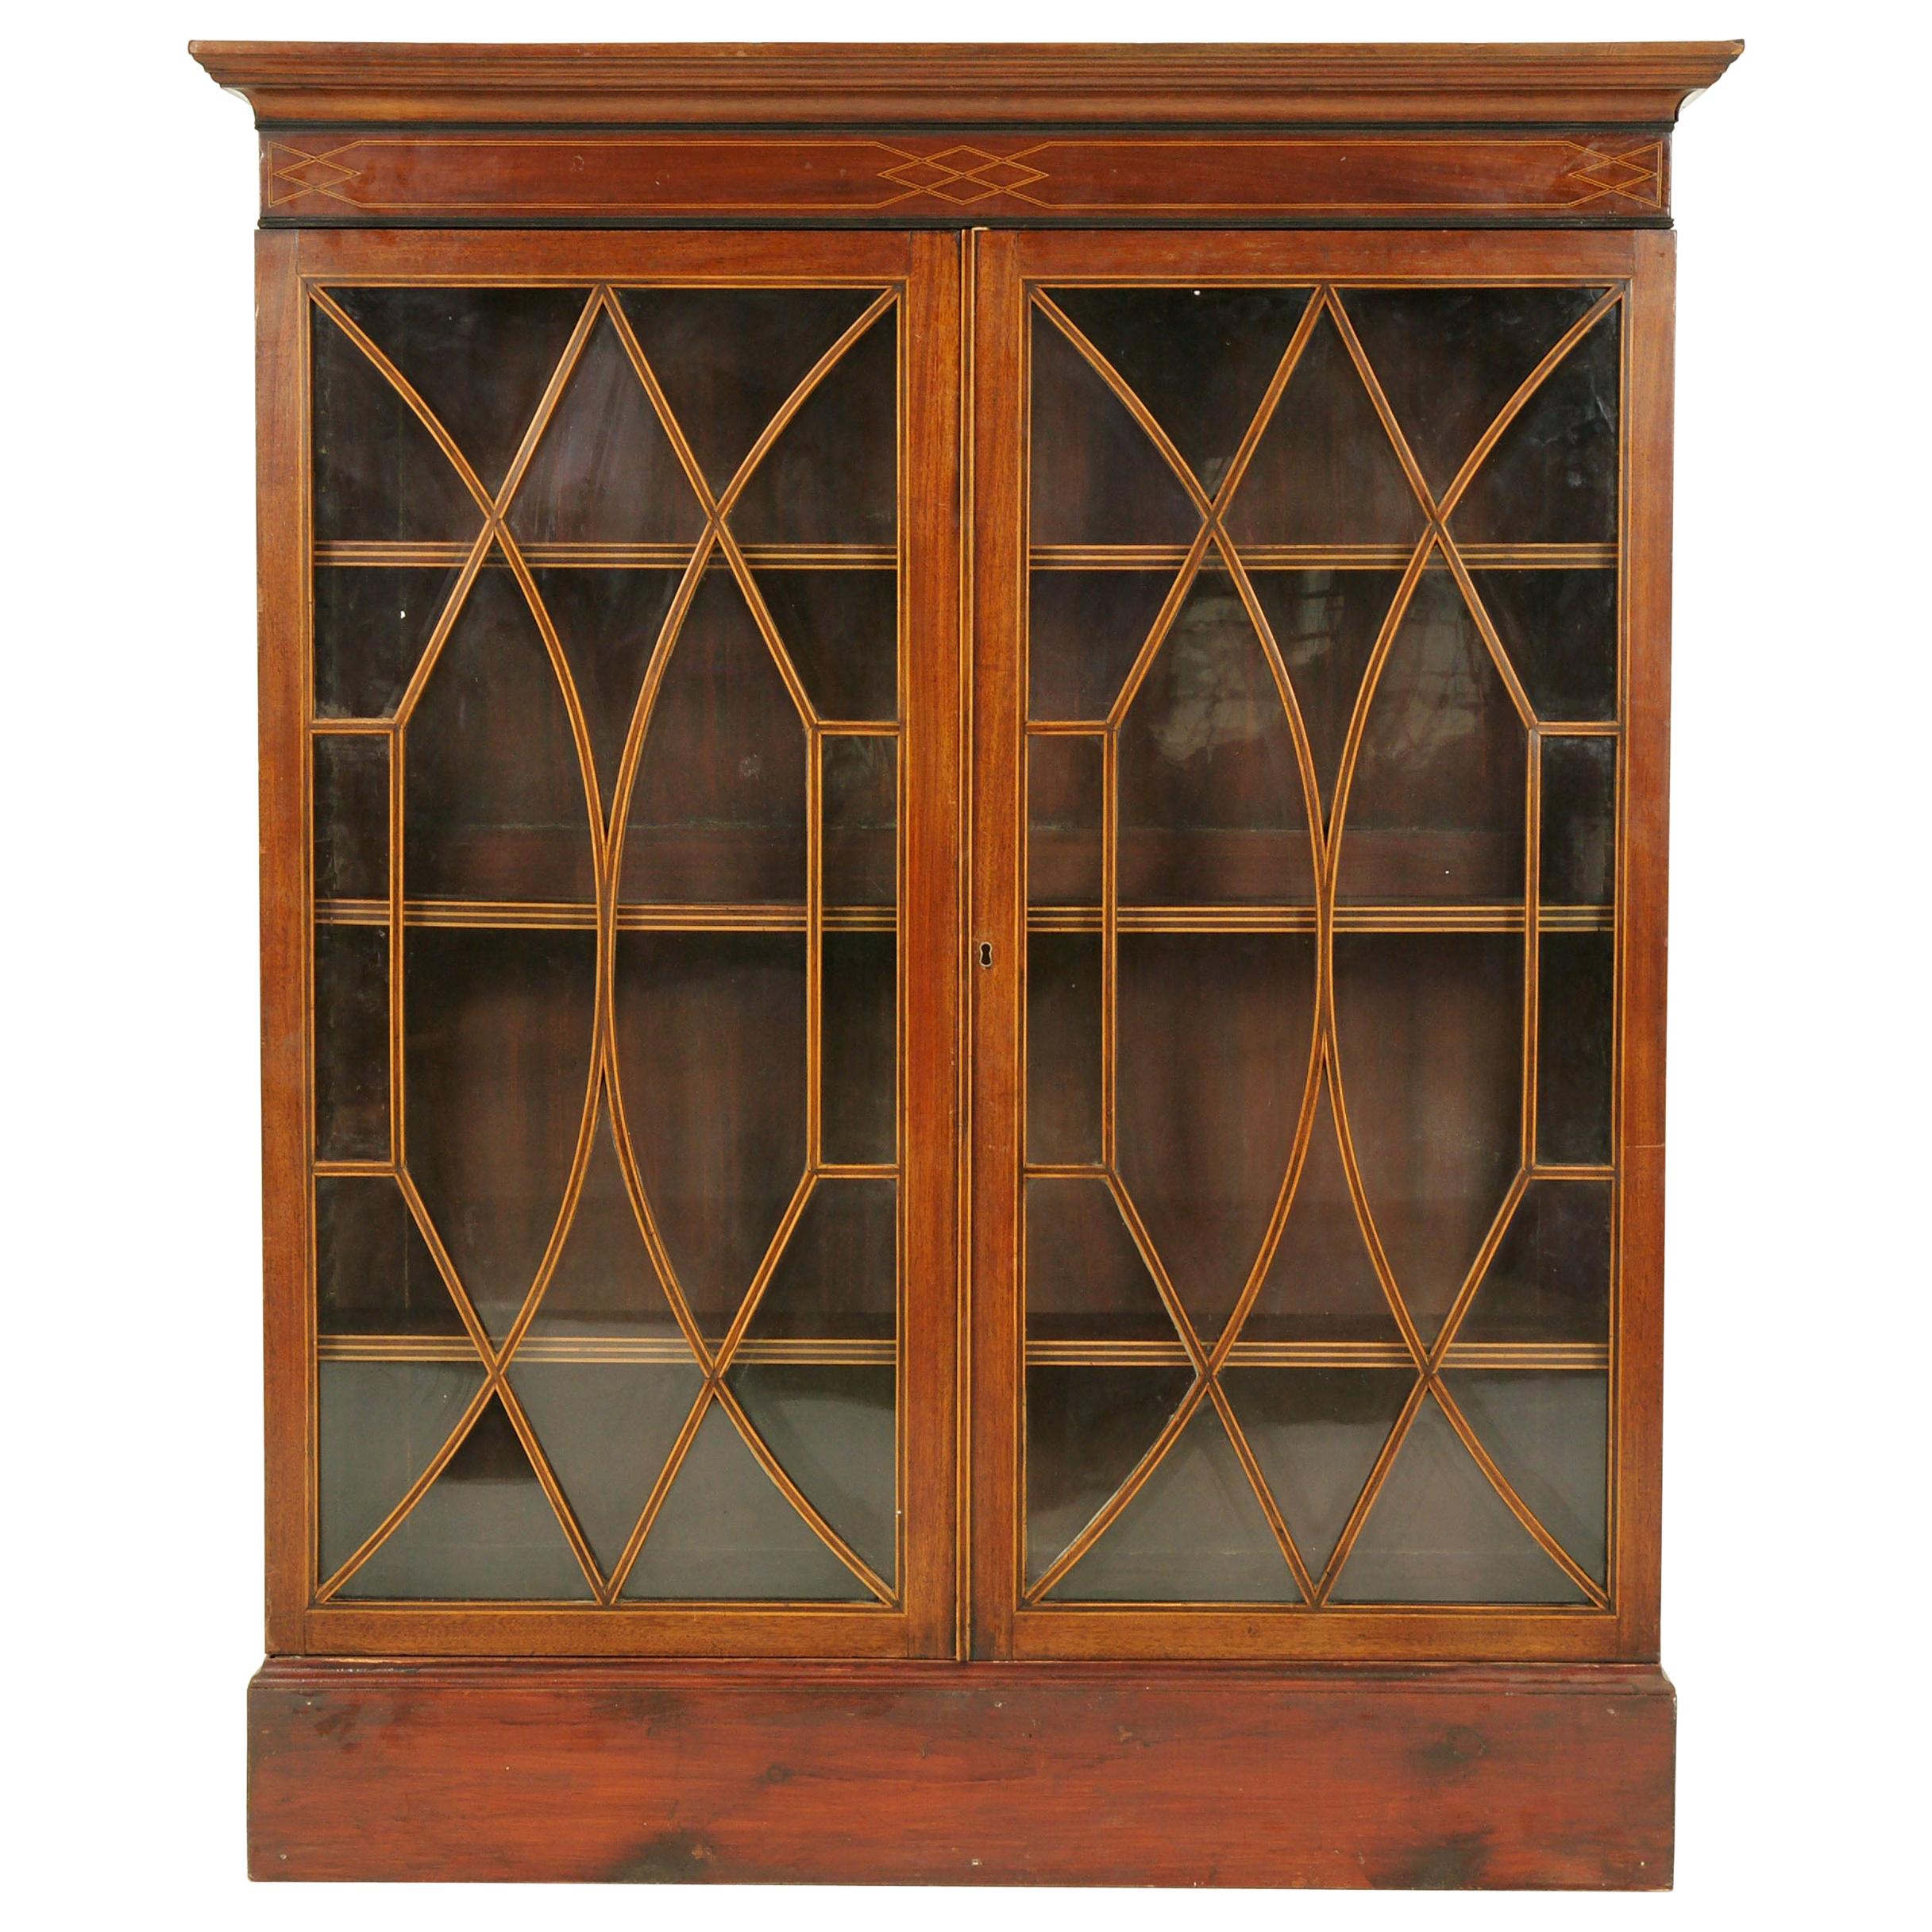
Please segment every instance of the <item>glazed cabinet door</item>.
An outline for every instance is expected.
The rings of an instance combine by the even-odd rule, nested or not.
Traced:
[[[958,688],[958,245],[948,237],[306,234],[262,238],[264,718],[267,798],[272,1639],[282,1649],[866,1655],[950,1652],[954,1642]]]
[[[974,927],[993,963],[975,976],[975,1641],[993,1655],[1641,1656],[1654,1645],[1661,983],[1664,613],[1669,238],[1661,235],[984,235],[978,255]]]

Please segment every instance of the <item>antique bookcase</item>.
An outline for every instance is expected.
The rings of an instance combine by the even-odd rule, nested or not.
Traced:
[[[1674,118],[1735,44],[1463,48],[481,48],[218,44],[193,52],[256,112],[268,1656],[249,1694],[251,1867],[264,1876],[1661,1887],[1671,1876],[1675,1704],[1657,1660]]]

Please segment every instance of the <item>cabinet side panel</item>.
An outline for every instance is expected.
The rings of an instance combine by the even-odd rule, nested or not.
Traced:
[[[1660,1583],[1670,660],[1675,235],[1637,237],[1636,270],[1628,300],[1625,693],[1627,773],[1619,862],[1626,902],[1619,1004],[1623,1032],[1618,1122],[1624,1178],[1620,1203],[1618,1410],[1621,1454],[1616,1498],[1618,1593],[1625,1656],[1648,1660],[1658,1655]]]
[[[305,353],[295,237],[263,233],[256,239],[259,716],[265,1393],[267,1427],[267,1646],[272,1653],[300,1649],[303,1611],[309,1597],[310,1368],[307,1278],[307,870],[305,683],[307,615]]]

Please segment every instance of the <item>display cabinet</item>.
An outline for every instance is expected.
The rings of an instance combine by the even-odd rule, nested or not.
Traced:
[[[257,112],[268,1659],[250,1690],[250,1857],[257,1876],[1662,1886],[1671,1873],[1675,1703],[1657,1660],[1672,234],[1667,206],[1671,125],[1736,45],[1293,49],[391,48],[216,44],[195,53]]]

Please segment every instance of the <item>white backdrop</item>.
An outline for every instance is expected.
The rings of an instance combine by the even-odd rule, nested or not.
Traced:
[[[783,1923],[792,1931],[916,1913],[924,1926],[1062,1923],[1072,1901],[1014,1895],[604,1892],[437,1899],[371,1888],[354,1898],[242,1880],[243,1683],[260,1655],[250,229],[254,145],[241,103],[218,96],[184,51],[189,36],[513,39],[1675,37],[1743,35],[1750,45],[1680,132],[1675,194],[1682,228],[1676,584],[1665,1663],[1681,1692],[1679,1892],[1629,1906],[1592,1899],[1122,1895],[1103,1903],[1120,1932],[1155,1926],[1602,1923],[1606,1913],[1684,1923],[1838,1907],[1882,1924],[1899,1917],[1922,1820],[1926,1245],[1924,44],[1902,8],[1645,1],[1587,17],[1485,0],[1196,10],[1006,0],[932,13],[849,0],[684,9],[500,0],[158,0],[138,10],[39,8],[16,17],[1,474],[7,499],[2,784],[10,912],[5,1178],[7,1586],[5,1708],[16,1796],[9,1892],[19,1923],[178,1908],[201,1924],[418,1926],[460,1909],[480,1928],[568,1911],[582,1925]]]

